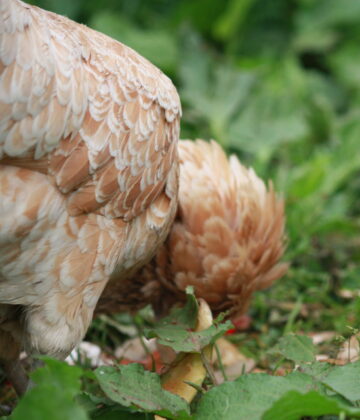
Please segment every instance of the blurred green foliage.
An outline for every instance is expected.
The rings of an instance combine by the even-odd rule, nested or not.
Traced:
[[[196,0],[104,0],[37,0],[35,4],[86,24],[129,45],[153,62],[172,78],[180,93],[183,107],[182,138],[215,138],[230,152],[235,152],[246,165],[253,166],[262,177],[271,178],[286,200],[288,246],[287,257],[293,264],[289,274],[270,291],[267,298],[287,301],[320,302],[325,306],[320,318],[321,328],[333,328],[343,333],[345,325],[360,323],[360,298],[347,301],[337,293],[341,288],[358,289],[360,250],[359,222],[360,206],[360,0]],[[269,314],[263,309],[264,297],[258,297],[252,310],[259,321],[265,321]],[[293,329],[308,327],[300,319]],[[310,329],[317,323],[312,319]]]

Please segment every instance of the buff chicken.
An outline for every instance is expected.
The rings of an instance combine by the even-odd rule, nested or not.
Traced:
[[[0,0],[0,358],[7,366],[17,359],[20,350],[64,358],[83,337],[91,321],[96,304],[109,278],[113,275],[120,281],[152,258],[159,245],[165,240],[176,212],[178,188],[178,165],[177,146],[181,108],[176,90],[170,80],[148,61],[126,46],[104,35],[63,17],[26,4],[18,0]]]
[[[179,140],[180,177],[179,182],[179,203],[176,219],[164,244],[159,246],[156,256],[135,275],[121,281],[116,275],[110,280],[101,297],[96,309],[96,313],[112,313],[141,307],[151,302],[158,316],[167,313],[172,305],[185,299],[186,286],[193,285],[196,296],[205,300],[215,314],[227,310],[233,318],[242,315],[248,308],[253,292],[269,287],[274,281],[284,275],[288,267],[287,263],[279,261],[284,251],[284,208],[283,199],[277,198],[271,183],[268,189],[252,169],[245,168],[234,155],[228,159],[220,146],[215,142],[208,143],[202,140],[192,141]]]
[[[170,80],[146,60],[126,46],[84,26],[57,15],[15,0],[0,0],[0,359],[11,376],[21,350],[64,358],[83,337],[91,321],[95,308],[97,313],[137,309],[151,302],[159,316],[166,313],[172,304],[184,300],[186,286],[193,285],[197,296],[208,303],[213,312],[228,310],[235,316],[246,311],[253,292],[267,287],[286,272],[287,264],[279,262],[284,250],[284,212],[282,200],[277,198],[271,185],[268,189],[252,170],[245,169],[233,155],[230,160],[216,143],[181,141],[178,149],[179,123],[181,111],[178,95]],[[178,162],[180,166],[179,207],[178,202]],[[18,390],[25,382],[19,379]]]

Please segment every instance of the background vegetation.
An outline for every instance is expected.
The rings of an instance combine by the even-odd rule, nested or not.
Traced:
[[[36,4],[86,24],[119,40],[132,47],[158,66],[173,80],[179,91],[183,107],[181,138],[214,138],[224,146],[229,153],[236,153],[245,165],[252,166],[264,179],[271,179],[286,200],[288,246],[286,257],[291,263],[289,274],[268,291],[256,296],[250,311],[252,321],[248,331],[232,335],[231,340],[240,345],[245,354],[256,359],[259,367],[274,369],[274,361],[265,353],[287,332],[313,333],[326,330],[335,331],[338,336],[349,336],[360,321],[359,277],[360,273],[360,218],[360,0],[171,0],[106,0],[37,0]],[[98,320],[94,325],[89,337],[111,346],[119,337],[105,320]],[[319,349],[332,357],[338,352],[339,343],[331,342]]]

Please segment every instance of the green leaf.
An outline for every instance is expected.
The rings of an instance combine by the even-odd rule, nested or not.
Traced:
[[[359,384],[360,378],[360,361],[356,361],[358,362],[351,363],[344,366],[334,366],[329,372],[327,376],[323,379],[323,383],[331,387],[335,391],[340,394],[347,399],[351,401],[355,401],[360,400],[360,388]]]
[[[111,400],[120,404],[126,407],[130,407],[138,411],[153,412],[169,418],[184,419],[189,419],[189,407],[185,400],[176,395],[162,389],[159,376],[157,374],[144,370],[143,366],[136,364],[125,365],[127,366],[113,367],[100,367],[95,370],[95,374],[103,391]]]
[[[212,343],[226,332],[230,328],[232,328],[232,323],[229,321],[222,323],[213,322],[215,323],[207,329],[202,331],[196,332],[190,331],[195,327],[197,319],[198,305],[192,288],[187,288],[187,300],[184,308],[176,308],[171,311],[170,315],[164,318],[157,324],[153,327],[144,329],[144,333],[147,338],[158,338],[158,342],[163,345],[168,346],[177,351],[200,353],[203,348]]]
[[[213,388],[202,397],[197,408],[195,415],[196,420],[231,420],[246,419],[257,420],[261,419],[264,412],[272,406],[275,401],[290,390],[295,390],[301,392],[306,392],[310,389],[316,386],[310,376],[297,372],[289,374],[285,377],[277,377],[264,374],[251,374],[242,376],[234,382],[226,382],[218,386]]]
[[[310,365],[305,365],[301,366],[301,371],[311,376],[317,381],[321,382],[343,396],[345,398],[350,401],[355,401],[360,400],[359,377],[360,379],[360,361],[356,361],[358,362],[350,363],[344,366],[336,366],[326,363],[314,363]]]
[[[281,338],[278,343],[275,347],[271,352],[279,353],[284,357],[297,363],[302,362],[311,362],[315,360],[316,349],[312,342],[310,338],[306,336],[293,334],[289,334]]]
[[[70,366],[63,362],[56,360],[48,359],[44,359],[45,366],[36,370],[31,376],[36,384],[36,386],[28,391],[20,401],[13,413],[11,417],[12,420],[75,420],[87,420],[88,418],[84,408],[75,400],[75,396],[80,393],[82,370],[78,367],[74,366]]]
[[[79,393],[81,383],[80,378],[83,374],[83,370],[77,366],[70,366],[66,363],[58,360],[42,357],[41,359],[45,364],[45,366],[41,367],[33,372],[31,375],[31,379],[37,384],[41,385],[45,383],[54,387],[61,389],[66,382],[66,392],[73,396]]]
[[[178,326],[164,325],[147,331],[147,337],[157,337],[160,344],[171,347],[173,350],[193,353],[200,353],[203,348],[210,344],[215,342],[219,338],[228,330],[234,326],[230,321],[225,321],[227,322],[217,325],[213,325],[207,329],[202,331],[196,332],[187,331]]]
[[[189,286],[186,289],[186,302],[184,306],[179,308],[178,307],[172,308],[172,309],[169,315],[165,317],[160,321],[159,325],[168,325],[177,326],[185,329],[192,328],[196,326],[198,310],[198,304],[195,296],[193,287]]]
[[[314,363],[301,365],[301,371],[312,377],[317,381],[323,382],[324,378],[326,378],[331,371],[334,367],[335,366],[328,363],[322,362],[316,362]]]
[[[360,418],[360,408],[354,408],[344,404],[334,398],[323,395],[316,391],[311,391],[305,394],[303,394],[297,391],[290,391],[277,400],[268,411],[265,412],[262,418],[264,420],[297,420],[301,418],[310,416],[337,415],[343,414],[358,418]]]

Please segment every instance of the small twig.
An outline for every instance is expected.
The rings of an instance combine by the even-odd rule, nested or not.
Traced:
[[[297,316],[298,316],[301,310],[302,304],[302,296],[300,296],[294,306],[291,312],[288,317],[288,320],[285,326],[284,331],[284,335],[290,332],[292,332],[293,325]]]
[[[184,383],[185,383],[197,390],[198,392],[203,393],[204,393],[204,389],[202,387],[195,383],[190,381],[184,381]]]
[[[155,372],[156,372],[156,364],[155,359],[152,353],[144,340],[143,330],[142,326],[138,323],[135,317],[131,317],[133,318],[133,321],[137,330],[139,339],[140,339],[140,342],[145,351],[147,355],[151,357],[152,365],[152,371]]]
[[[216,353],[218,362],[219,363],[219,367],[224,379],[224,381],[228,381],[228,378],[226,374],[224,366],[222,360],[221,354],[218,346],[216,342],[215,343],[214,345]]]
[[[208,360],[204,354],[202,350],[200,354],[201,355],[201,359],[213,385],[218,385],[218,382],[215,376],[212,368]]]
[[[241,372],[241,376],[244,375],[245,375],[246,371],[246,363],[244,362],[242,366]]]
[[[284,361],[286,359],[283,357],[281,357],[275,365],[273,369],[272,370],[273,375],[279,367]]]

